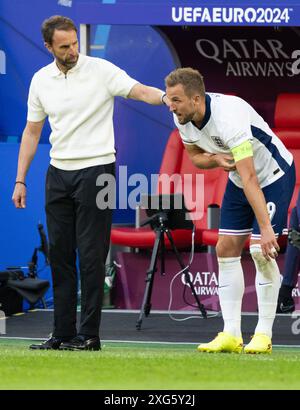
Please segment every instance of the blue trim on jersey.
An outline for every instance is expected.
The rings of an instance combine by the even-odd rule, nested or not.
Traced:
[[[181,138],[183,142],[183,143],[188,144],[194,145],[192,144],[195,144],[191,141],[190,140],[186,140],[181,137]]]
[[[200,128],[199,126],[199,130],[201,130],[205,127],[209,120],[211,116],[211,98],[207,93],[205,96],[205,114],[202,123]]]
[[[252,135],[262,143],[268,149],[272,156],[277,162],[281,169],[285,172],[289,171],[290,166],[288,162],[282,157],[278,149],[272,142],[272,137],[265,132],[259,128],[254,126],[251,126]]]

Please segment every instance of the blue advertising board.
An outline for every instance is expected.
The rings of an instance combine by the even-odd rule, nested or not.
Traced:
[[[83,23],[94,24],[131,24],[154,25],[185,25],[208,26],[212,25],[231,26],[296,26],[300,25],[300,0],[278,1],[266,1],[262,2],[256,1],[205,1],[193,0],[187,1],[173,0],[139,1],[117,0],[113,2],[99,1],[95,0],[93,1],[73,1],[71,5],[75,7],[76,18]]]

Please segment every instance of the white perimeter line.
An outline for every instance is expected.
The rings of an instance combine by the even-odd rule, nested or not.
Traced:
[[[108,343],[119,343],[140,344],[153,344],[174,345],[196,345],[203,342],[175,342],[153,341],[145,341],[115,340],[111,340],[101,339],[101,344]],[[46,340],[46,338],[20,337],[14,337],[0,336],[0,342],[2,339],[17,340],[35,340],[39,341]],[[273,347],[284,348],[300,348],[300,345],[274,345],[273,343]]]
[[[202,317],[202,315],[199,311],[195,310],[177,310],[173,311],[163,310],[151,310],[150,314],[162,314],[166,315],[170,314],[175,315],[175,314],[180,315],[193,315],[197,316]],[[139,314],[141,310],[133,309],[135,310],[119,309],[102,309],[102,314],[108,313],[123,314]],[[294,318],[296,314],[300,314],[299,310],[292,313],[294,314],[276,314],[276,317],[287,317]],[[24,314],[38,312],[53,312],[53,309],[35,309],[31,311],[24,312]],[[255,312],[243,312],[241,316],[253,316],[257,317],[259,313]],[[213,311],[207,310],[207,315],[214,315],[218,316],[221,315],[221,311]],[[11,317],[14,317],[13,314]],[[5,318],[9,319],[9,317]]]

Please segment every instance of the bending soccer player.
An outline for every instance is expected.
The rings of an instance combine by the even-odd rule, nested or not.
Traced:
[[[241,262],[241,254],[246,241],[250,235],[250,250],[256,269],[256,286],[259,314],[258,323],[253,337],[244,349],[246,353],[269,353],[272,349],[272,329],[276,311],[278,293],[280,286],[280,273],[275,259],[279,248],[276,238],[286,226],[288,208],[295,185],[295,168],[292,155],[285,147],[258,113],[245,101],[238,97],[212,93],[206,93],[203,78],[198,71],[190,68],[182,68],[173,71],[165,78],[167,101],[188,153],[194,165],[202,169],[221,167],[230,173],[221,209],[221,217],[218,242],[216,247],[219,269],[219,296],[225,328],[212,342],[198,345],[198,350],[204,352],[242,352],[243,342],[241,332],[241,306],[244,289],[244,280]]]

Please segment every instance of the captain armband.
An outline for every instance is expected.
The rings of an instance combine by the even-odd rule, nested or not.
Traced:
[[[239,161],[246,158],[254,156],[253,155],[253,151],[251,142],[248,140],[230,150],[233,156],[235,162]]]

